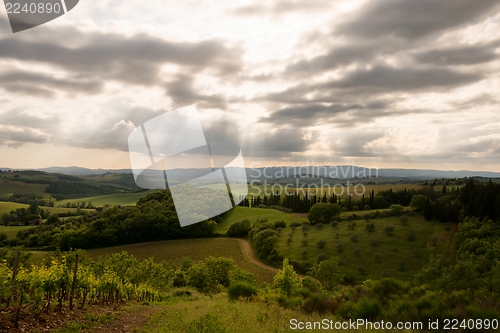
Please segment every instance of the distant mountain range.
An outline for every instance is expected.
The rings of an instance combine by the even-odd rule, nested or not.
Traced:
[[[500,172],[472,171],[468,170],[452,171],[454,170],[410,169],[397,169],[384,168],[376,170],[363,167],[347,165],[341,166],[323,166],[279,167],[246,168],[246,170],[249,180],[270,180],[274,181],[290,178],[307,178],[348,179],[356,179],[373,177],[386,178],[428,179],[445,178],[479,177],[492,178],[500,178]],[[76,176],[99,175],[107,173],[123,173],[128,174],[132,173],[132,169],[91,169],[79,167],[51,167],[47,168],[35,169],[42,171],[53,173],[58,173]],[[187,177],[200,176],[212,171],[204,169],[173,169],[168,172],[180,179]],[[0,169],[5,170],[10,168],[0,168]]]

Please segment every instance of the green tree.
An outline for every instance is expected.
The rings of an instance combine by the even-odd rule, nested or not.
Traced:
[[[315,203],[311,208],[308,214],[308,219],[310,223],[314,225],[318,223],[323,223],[321,224],[329,223],[332,218],[340,215],[341,209],[339,205],[337,204],[319,203]]]
[[[283,261],[283,266],[281,270],[277,274],[274,278],[273,286],[278,289],[287,296],[290,296],[294,288],[298,288],[302,286],[302,282],[297,276],[296,272],[294,270],[293,266],[289,264],[289,261],[286,257]]]
[[[425,203],[427,199],[427,197],[423,195],[419,194],[415,194],[417,195],[413,195],[413,196],[410,203],[410,207],[416,210],[417,211],[422,211],[424,208]]]
[[[322,283],[325,288],[330,291],[334,289],[338,284],[344,281],[345,275],[339,267],[338,257],[331,257],[330,259],[322,261],[314,265],[311,270],[311,275]]]
[[[433,216],[432,206],[431,205],[430,200],[431,199],[427,198],[424,205],[423,210],[423,214],[426,220],[431,220]]]

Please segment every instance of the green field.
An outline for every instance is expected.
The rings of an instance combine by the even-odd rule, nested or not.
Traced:
[[[74,204],[80,203],[84,201],[88,204],[89,202],[93,205],[97,207],[101,207],[107,204],[112,205],[119,205],[126,206],[135,205],[137,201],[141,198],[145,196],[149,193],[153,192],[153,190],[148,191],[133,193],[125,193],[106,195],[76,199],[62,200],[56,202],[56,206],[65,206],[67,203]]]
[[[6,213],[9,213],[14,210],[21,208],[27,208],[30,206],[26,204],[15,203],[9,202],[0,202],[0,216]],[[71,212],[76,212],[76,208],[71,208],[49,207],[44,207],[40,206],[41,209],[49,211],[52,214]],[[90,211],[92,210],[87,210]]]
[[[411,216],[408,225],[401,224],[398,217],[391,217],[375,219],[368,221],[375,225],[375,231],[369,233],[365,228],[367,222],[363,220],[355,221],[357,225],[352,231],[347,227],[349,222],[345,221],[339,223],[336,230],[330,225],[324,225],[323,229],[319,230],[311,225],[305,238],[301,228],[296,228],[292,235],[292,243],[287,246],[287,241],[292,230],[288,228],[282,230],[277,247],[279,254],[298,262],[316,262],[318,255],[323,252],[327,257],[338,256],[343,260],[345,273],[353,278],[357,282],[369,279],[379,279],[384,270],[392,276],[404,280],[410,280],[417,271],[427,263],[431,254],[445,253],[449,248],[452,235],[451,229],[453,225],[449,223],[440,223],[426,220],[421,216]],[[392,236],[386,235],[383,229],[387,226],[393,226],[395,230]],[[407,235],[409,230],[413,230],[416,236],[415,240],[409,242]],[[318,248],[317,244],[320,239],[326,240],[326,246],[322,249]],[[350,239],[353,234],[358,234],[358,239],[355,243]],[[339,252],[337,248],[338,243],[343,243],[343,251]],[[376,253],[381,254],[380,264],[375,258]],[[366,273],[360,273],[359,266],[364,266]],[[378,243],[375,247],[371,243],[371,239],[376,239]],[[399,269],[401,260],[405,261],[403,269]],[[304,260],[302,253],[305,249],[307,253]],[[303,239],[308,241],[306,247],[302,243]],[[436,237],[437,243],[433,245],[433,237]],[[359,254],[354,253],[355,249],[359,249]]]
[[[35,227],[33,226],[0,226],[0,233],[5,233],[8,237],[8,239],[12,239],[16,238],[17,232],[23,230],[29,229]]]
[[[301,195],[307,192],[312,193],[317,193],[322,196],[326,193],[327,196],[331,196],[334,191],[336,195],[346,196],[351,193],[354,198],[361,197],[363,193],[367,196],[369,196],[372,190],[376,193],[380,191],[386,191],[391,189],[395,191],[407,189],[408,190],[415,190],[422,189],[423,186],[416,184],[394,184],[358,185],[351,185],[348,187],[344,186],[335,186],[337,187],[330,186],[318,187],[311,183],[310,187],[307,185],[301,188],[289,187],[285,188],[284,184],[251,185],[249,185],[249,196],[255,196],[259,195],[262,197],[265,195],[271,195],[277,191],[282,195],[285,191],[288,193],[296,193],[297,191]]]
[[[14,210],[21,208],[25,208],[29,207],[29,205],[17,203],[5,202],[0,202],[0,216],[6,213],[10,213],[13,209]]]
[[[228,257],[233,258],[236,264],[241,268],[255,275],[261,281],[272,281],[275,274],[252,263],[246,256],[235,239],[225,238],[205,238],[203,239],[191,239],[177,240],[154,242],[120,246],[99,249],[89,250],[88,253],[90,257],[96,259],[101,256],[125,251],[130,254],[135,256],[140,259],[144,259],[152,257],[156,260],[161,261],[166,261],[173,264],[180,264],[184,257],[194,261],[204,260],[210,256],[217,257]]]
[[[0,197],[7,197],[13,194],[47,194],[44,192],[48,185],[49,184],[39,184],[27,183],[18,181],[14,181],[0,180]]]
[[[273,209],[256,208],[244,207],[236,206],[225,214],[223,220],[218,224],[215,231],[224,234],[229,228],[233,223],[241,221],[245,219],[249,219],[252,224],[258,221],[256,220],[261,220],[266,219],[270,222],[280,221],[284,221],[288,224],[296,221],[301,222],[307,221],[307,218],[305,214],[296,214],[286,213]]]

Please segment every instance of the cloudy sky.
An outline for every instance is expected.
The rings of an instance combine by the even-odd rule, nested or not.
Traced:
[[[130,168],[127,139],[133,129],[151,118],[179,107],[196,104],[208,141],[228,140],[240,144],[247,166],[325,164],[354,164],[375,167],[500,170],[500,2],[492,0],[344,1],[314,0],[237,1],[83,0],[69,13],[40,27],[12,34],[4,7],[0,8],[0,167],[27,168],[74,165],[91,168]]]

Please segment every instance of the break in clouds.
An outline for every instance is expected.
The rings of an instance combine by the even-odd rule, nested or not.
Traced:
[[[400,163],[417,168],[456,165],[456,169],[494,169],[500,160],[500,118],[497,96],[500,86],[500,7],[498,1],[421,1],[388,0],[374,1],[267,1],[253,4],[229,2],[196,5],[179,4],[162,11],[161,1],[144,4],[137,0],[120,2],[104,1],[98,4],[84,3],[63,18],[39,28],[16,34],[10,33],[5,13],[0,14],[0,156],[8,149],[13,161],[22,159],[24,149],[38,145],[108,150],[111,155],[127,152],[127,137],[134,127],[166,111],[196,103],[209,142],[227,140],[238,143],[250,161],[260,161],[264,164],[296,165],[310,161],[331,165],[354,162],[362,165],[394,166]]]

